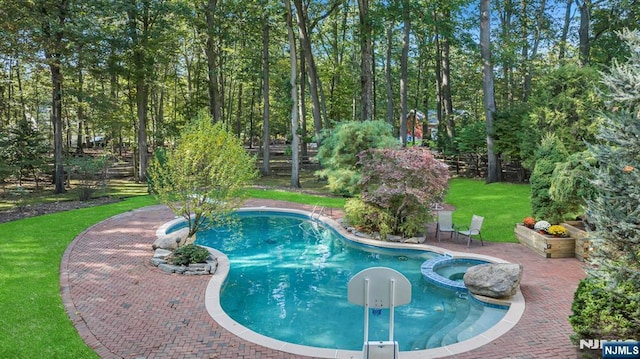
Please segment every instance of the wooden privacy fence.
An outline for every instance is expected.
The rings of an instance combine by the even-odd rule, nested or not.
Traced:
[[[447,164],[452,175],[473,178],[485,178],[487,170],[487,155],[466,154],[452,155],[445,155],[440,153],[434,152],[434,157]],[[524,182],[528,181],[530,173],[517,161],[502,161],[501,165],[503,181],[510,182]]]

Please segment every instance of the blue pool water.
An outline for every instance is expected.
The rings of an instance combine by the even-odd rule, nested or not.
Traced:
[[[361,270],[375,266],[391,267],[404,274],[412,283],[412,300],[410,304],[395,308],[395,339],[403,351],[427,349],[457,343],[479,334],[495,324],[504,316],[507,309],[485,306],[467,295],[433,285],[423,279],[420,268],[423,262],[438,255],[431,252],[377,248],[356,243],[345,239],[333,229],[321,223],[304,216],[271,212],[257,212],[239,212],[237,222],[224,227],[207,230],[198,234],[196,243],[218,249],[229,257],[231,268],[220,296],[221,307],[231,318],[253,331],[279,340],[308,346],[352,350],[361,350],[363,341],[363,307],[347,302],[347,285],[350,279]],[[370,315],[369,340],[388,340],[389,311],[384,309],[380,315]]]

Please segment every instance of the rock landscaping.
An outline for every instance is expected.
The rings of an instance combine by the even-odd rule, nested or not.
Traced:
[[[174,273],[186,275],[210,275],[215,273],[218,265],[217,260],[211,251],[209,256],[204,263],[192,263],[188,265],[176,265],[169,263],[167,259],[172,253],[172,251],[160,248],[154,250],[154,254],[150,262],[159,269],[167,273]]]
[[[471,293],[497,299],[513,296],[516,292],[521,280],[523,268],[521,264],[503,263],[491,263],[478,265],[468,268],[463,278],[465,286]]]

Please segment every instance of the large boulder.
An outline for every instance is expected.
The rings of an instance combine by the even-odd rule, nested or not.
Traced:
[[[189,228],[183,228],[165,235],[159,236],[152,245],[152,249],[164,249],[172,251],[178,248],[178,243],[184,243],[187,237],[189,232]]]
[[[515,294],[520,284],[523,268],[521,264],[500,263],[496,264],[493,263],[489,264],[482,264],[468,268],[463,278],[465,285],[469,291],[474,294],[494,298],[500,298],[509,297]]]

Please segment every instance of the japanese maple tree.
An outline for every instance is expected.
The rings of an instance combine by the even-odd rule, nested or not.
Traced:
[[[362,199],[364,203],[386,212],[391,223],[387,224],[393,234],[401,234],[407,236],[414,235],[424,229],[424,225],[433,215],[431,209],[432,204],[442,202],[448,186],[449,173],[446,165],[434,158],[427,148],[413,147],[400,149],[373,149],[361,152],[359,158],[362,174],[361,184],[362,188]]]

